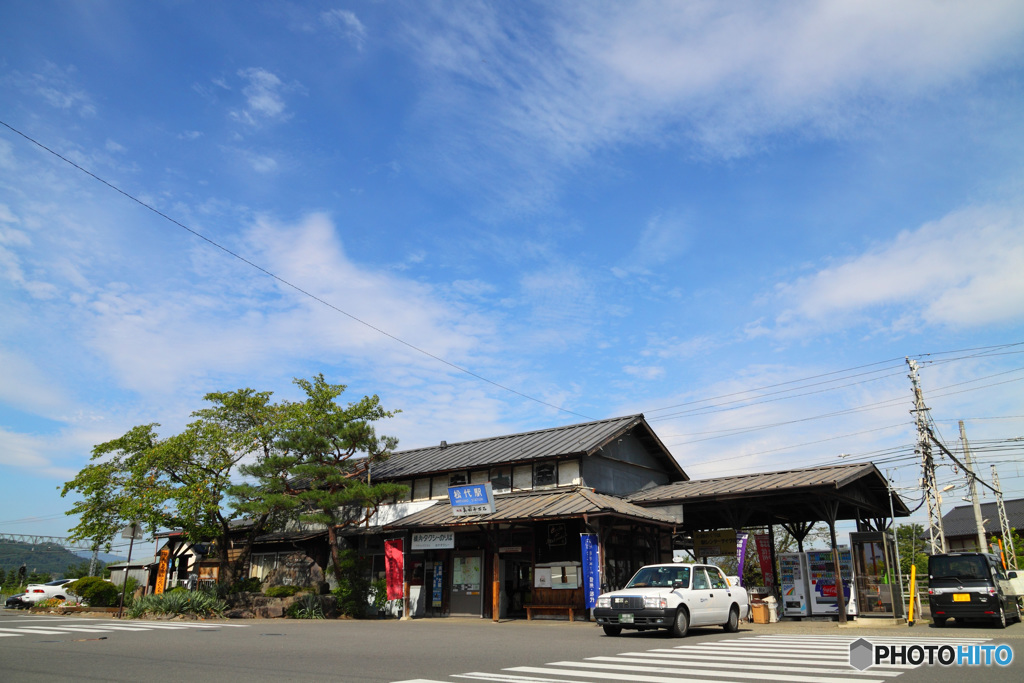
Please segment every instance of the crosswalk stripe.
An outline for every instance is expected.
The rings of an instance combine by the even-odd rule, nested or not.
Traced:
[[[553,669],[542,667],[513,667],[505,670],[529,673],[549,674],[587,678],[596,678],[604,680],[622,680],[622,673],[618,672],[586,671],[580,671]],[[678,675],[672,677],[648,675],[637,673],[630,673],[628,680],[638,683],[681,683]],[[721,672],[712,672],[717,678],[698,678],[691,676],[689,671],[681,671],[687,683],[721,683],[722,677]],[[784,681],[788,680],[804,682],[808,680],[806,676],[794,678],[776,678],[771,680]],[[858,679],[858,683],[884,683],[881,679],[876,680],[868,679]],[[725,676],[733,677],[731,673]]]
[[[718,659],[714,661],[702,661],[702,659],[683,656],[671,659],[655,659],[665,656],[651,653],[624,653],[623,655],[590,657],[587,660],[610,661],[615,661],[672,665],[683,665],[713,669],[768,671],[799,673],[858,675],[876,675],[886,677],[898,676],[901,672],[897,671],[878,671],[864,672],[851,668],[825,668],[814,665],[810,666],[774,666],[761,663],[755,664],[745,664],[733,662],[725,662]]]
[[[547,666],[565,666],[635,672],[674,674],[686,674],[687,678],[691,676],[723,676],[722,672],[680,665],[672,667],[658,666],[649,666],[592,662],[566,662],[551,662]],[[849,683],[849,678],[832,677],[817,675],[810,676],[797,674],[758,673],[730,670],[727,674],[729,678],[748,680],[752,679],[778,681],[789,681],[793,683]],[[598,657],[593,659],[607,660],[612,658]]]
[[[7,632],[13,631],[15,635],[27,634],[40,635],[61,635],[66,634],[66,632],[53,630],[49,630],[41,628],[32,628],[24,627],[26,628],[14,629],[4,628],[0,630]]]

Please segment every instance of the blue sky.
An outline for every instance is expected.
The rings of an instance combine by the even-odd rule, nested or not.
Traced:
[[[1024,400],[1024,6],[1017,2],[570,3],[272,2],[39,2],[0,6],[0,233],[0,533],[64,535],[70,524],[57,488],[88,462],[91,447],[138,424],[158,422],[166,435],[181,429],[206,392],[250,387],[294,399],[293,378],[318,374],[347,385],[351,400],[373,392],[400,414],[381,428],[409,448],[642,412],[694,478],[875,458],[902,488],[918,483],[906,356],[918,359],[925,398],[944,441],[957,449],[959,419],[985,467],[995,462],[1010,497],[1023,496]],[[191,230],[186,230],[71,166],[71,161]],[[939,480],[960,483],[963,476],[944,465]],[[45,152],[11,127],[66,158]]]

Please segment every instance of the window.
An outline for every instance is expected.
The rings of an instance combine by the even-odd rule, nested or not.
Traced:
[[[580,465],[578,461],[574,460],[567,460],[558,463],[558,486],[566,486],[577,485],[581,483],[580,476]]]
[[[728,582],[718,568],[708,567],[707,569],[710,580],[711,586],[714,589],[723,589],[728,588]]]
[[[414,481],[413,490],[413,500],[428,500],[430,497],[430,479],[418,479]]]
[[[431,499],[446,499],[448,496],[447,488],[449,479],[448,475],[439,475],[432,478],[431,495]]]
[[[533,481],[533,486],[536,488],[555,485],[555,463],[540,463],[534,466]]]
[[[511,469],[508,467],[491,468],[490,475],[490,481],[492,485],[492,491],[495,493],[503,493],[511,490]]]
[[[466,472],[461,472],[459,473],[454,473],[450,474],[448,486],[459,486],[464,485],[468,483],[468,478]]]
[[[513,469],[513,490],[528,490],[532,488],[533,480],[533,465],[525,465],[523,466],[518,466]]]
[[[694,568],[693,575],[693,590],[709,590],[710,586],[707,577],[703,568]]]

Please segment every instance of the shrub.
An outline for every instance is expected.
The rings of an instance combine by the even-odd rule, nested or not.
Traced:
[[[88,605],[96,607],[105,607],[117,605],[120,599],[121,589],[115,585],[98,577],[84,577],[67,586],[67,590],[82,598]]]
[[[260,579],[255,577],[251,577],[243,580],[237,581],[230,586],[229,593],[250,592],[257,593],[262,591],[262,583]]]
[[[268,597],[273,597],[277,598],[293,596],[301,590],[300,586],[286,585],[278,585],[267,588],[264,594]]]
[[[340,577],[339,586],[332,592],[337,598],[337,604],[339,613],[360,619],[366,615],[371,587],[371,581],[367,576],[369,572],[369,560],[358,555],[354,550],[348,549],[340,554],[338,566]]]
[[[307,593],[289,607],[287,611],[287,616],[298,619],[324,619],[323,607],[320,596],[312,593]]]
[[[190,614],[198,616],[222,616],[227,607],[226,603],[216,597],[215,591],[177,591],[173,590],[167,593],[142,596],[133,602],[128,612],[129,618],[138,618],[146,614],[160,615],[165,614]]]

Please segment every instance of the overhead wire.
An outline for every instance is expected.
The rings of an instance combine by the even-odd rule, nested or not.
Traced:
[[[589,420],[593,418],[548,402],[499,383],[432,353],[348,312],[250,260],[186,225],[64,156],[23,132],[0,119],[0,124],[40,148],[167,221],[289,288],[410,349],[469,376],[520,397],[559,411]]]

